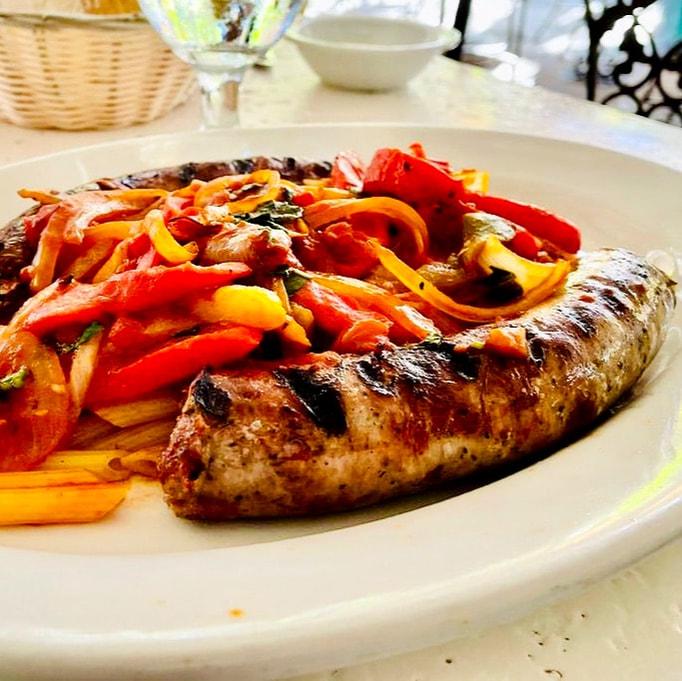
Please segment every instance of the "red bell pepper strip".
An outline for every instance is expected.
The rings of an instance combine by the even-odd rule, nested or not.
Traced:
[[[24,231],[29,245],[36,246],[40,238],[41,233],[47,225],[50,218],[57,208],[58,204],[42,205],[34,214],[23,217]]]
[[[377,151],[367,169],[362,190],[370,194],[380,194],[393,196],[409,203],[417,203],[434,198],[453,201],[460,198],[466,193],[462,181],[454,178],[442,167],[427,159],[417,157],[394,148],[385,148]]]
[[[66,325],[75,324],[86,324],[96,320],[107,314],[121,315],[170,302],[198,291],[225,285],[250,274],[250,268],[242,263],[223,263],[208,267],[200,267],[187,263],[173,267],[158,266],[143,270],[131,270],[116,274],[98,284],[71,283],[66,285],[59,280],[30,300],[24,310],[19,312],[15,321],[17,325],[37,335],[42,335]]]
[[[86,399],[86,404],[113,403],[131,400],[158,389],[192,377],[208,366],[219,367],[244,358],[257,347],[262,338],[262,331],[242,326],[233,326],[170,342],[130,363],[118,366],[105,367],[97,371]]]
[[[303,192],[293,196],[292,201],[295,205],[302,207],[308,206],[314,203],[315,199],[314,195],[310,192]]]
[[[193,217],[198,209],[192,207],[186,211],[184,215],[172,218],[167,222],[167,226],[170,232],[177,241],[189,241],[214,232],[220,227],[216,225],[205,225],[197,220]]]
[[[575,253],[580,249],[581,239],[579,229],[569,221],[539,207],[534,205],[517,202],[504,198],[485,195],[473,192],[467,192],[465,201],[474,205],[477,210],[494,214],[520,225],[533,235],[549,242],[567,253]]]
[[[189,208],[193,205],[193,197],[187,197],[170,195],[166,197],[162,210],[163,212],[164,223],[168,223],[173,218],[179,217],[185,215],[185,210]]]
[[[346,276],[361,278],[366,276],[379,264],[375,251],[364,235],[353,230],[350,224],[344,221],[329,226],[321,233],[320,237],[329,254],[330,259],[334,264],[334,271]]]
[[[522,257],[531,260],[535,260],[538,255],[540,248],[542,244],[532,234],[522,227],[515,225],[516,232],[514,236],[506,245],[514,252]]]
[[[427,156],[423,146],[420,142],[414,142],[409,145],[410,152],[417,158],[425,159],[449,172],[450,172],[450,165],[449,161],[443,161],[434,159]]]
[[[332,187],[358,191],[362,189],[366,169],[364,164],[360,158],[353,152],[341,152],[336,157],[333,164],[330,177]]]
[[[313,314],[317,325],[321,330],[340,339],[354,328],[354,333],[347,336],[349,342],[353,336],[360,340],[359,345],[344,341],[344,352],[365,352],[376,347],[381,342],[388,342],[388,333],[392,323],[384,316],[377,313],[360,310],[353,307],[340,296],[334,292],[312,281],[308,281],[305,285],[298,290],[290,299],[310,310]]]
[[[390,327],[387,323],[377,319],[363,319],[354,323],[349,329],[338,336],[331,350],[341,353],[353,353],[362,354],[374,351],[376,349],[379,342],[389,343],[387,335]]]
[[[367,170],[362,191],[372,194],[389,194],[413,205],[433,230],[432,220],[434,216],[428,206],[435,201],[445,204],[455,204],[461,212],[465,209],[491,213],[507,219],[523,227],[533,235],[549,242],[565,252],[574,253],[580,249],[580,231],[571,222],[539,207],[466,190],[462,181],[452,177],[434,162],[405,153],[398,149],[386,148],[377,151]]]
[[[170,312],[159,314],[158,307],[151,312],[149,317],[141,320],[125,316],[118,317],[109,330],[104,351],[118,355],[143,352],[155,346],[159,346],[184,332],[200,327],[201,321],[184,313],[174,314]]]

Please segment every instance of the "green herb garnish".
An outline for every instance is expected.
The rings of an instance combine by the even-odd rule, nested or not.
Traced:
[[[443,337],[441,333],[437,331],[433,331],[426,336],[421,342],[422,345],[427,346],[438,346],[443,342]]]
[[[235,214],[234,217],[240,220],[274,229],[284,229],[284,223],[303,217],[303,208],[289,203],[278,201],[268,201],[258,206],[254,211],[247,213]]]
[[[94,337],[103,330],[103,326],[99,322],[94,322],[87,326],[78,339],[71,343],[57,343],[56,348],[59,353],[62,354],[72,353],[84,344],[91,340]]]
[[[30,370],[25,366],[21,366],[18,370],[5,376],[0,379],[0,392],[7,392],[11,390],[22,388],[30,374]]]
[[[282,277],[285,288],[289,296],[293,295],[305,285],[312,277],[309,275],[295,268],[287,268],[278,273]]]

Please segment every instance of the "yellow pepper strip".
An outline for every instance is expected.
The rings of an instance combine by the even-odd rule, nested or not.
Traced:
[[[307,335],[311,334],[314,324],[314,315],[309,309],[297,303],[293,302],[291,304],[291,314],[295,321],[303,328]]]
[[[177,397],[167,394],[138,400],[118,405],[98,408],[94,410],[96,415],[113,425],[123,428],[153,421],[178,414],[181,409]]]
[[[541,284],[527,292],[522,298],[508,305],[486,308],[462,304],[455,302],[396,256],[393,252],[374,241],[373,243],[378,257],[383,266],[411,291],[431,305],[442,312],[462,321],[476,323],[484,323],[500,318],[516,316],[537,305],[552,295],[569,273],[570,265],[567,261],[561,260],[556,262],[547,277]]]
[[[306,194],[311,194],[316,201],[324,199],[332,200],[333,199],[342,199],[355,198],[354,194],[347,190],[334,187],[328,187],[323,184],[299,185],[287,180],[281,180],[281,187],[287,189],[295,195]]]
[[[200,189],[207,184],[204,180],[193,179],[190,184],[172,192],[171,194],[172,196],[187,197],[191,197],[195,196]]]
[[[139,188],[137,189],[123,189],[105,190],[100,193],[111,199],[134,202],[163,198],[168,197],[169,191],[161,188]]]
[[[305,352],[311,348],[311,344],[306,333],[306,329],[291,316],[287,316],[286,323],[277,331],[283,342],[287,345],[289,350],[293,352]]]
[[[300,237],[307,236],[310,232],[310,231],[305,221],[299,218],[294,221],[293,226],[295,226],[295,230],[291,228],[287,230],[289,235],[293,237]]]
[[[109,258],[96,273],[92,279],[92,283],[98,283],[104,281],[117,272],[118,268],[122,265],[127,255],[128,244],[126,240],[125,240],[117,244]]]
[[[134,220],[132,221],[114,221],[92,224],[85,229],[85,236],[95,239],[111,239],[122,240],[138,233],[142,224],[142,220]]]
[[[220,322],[231,322],[263,330],[273,330],[282,326],[286,321],[286,311],[277,295],[272,291],[256,286],[231,285],[218,288],[210,297],[197,300],[192,307],[193,314],[204,321],[213,323]]]
[[[512,273],[525,293],[542,284],[548,277],[555,267],[555,263],[540,263],[522,257],[505,247],[496,235],[488,235],[483,242],[478,245],[473,260],[485,276],[491,274],[494,268]]]
[[[110,256],[114,248],[114,241],[111,239],[100,239],[96,241],[80,255],[62,272],[62,276],[70,276],[79,281],[92,270]]]
[[[280,181],[280,188],[289,190],[294,195],[300,194],[308,191],[308,188],[288,180],[282,179]]]
[[[322,187],[320,194],[320,200],[331,200],[346,199],[355,198],[355,195],[351,192],[347,190],[342,189],[333,187]]]
[[[409,205],[399,200],[387,197],[371,197],[359,199],[321,200],[304,209],[304,218],[309,227],[314,230],[322,226],[345,219],[355,214],[362,213],[378,213],[387,217],[396,223],[404,227],[412,241],[411,256],[417,261],[421,260],[428,250],[428,232],[426,224],[419,214]]]
[[[100,483],[96,483],[59,486],[55,487],[11,489],[0,491],[0,525],[44,524],[92,522],[101,519],[115,509],[123,500],[129,488],[129,482]]]
[[[486,171],[481,171],[474,169],[462,169],[451,173],[452,177],[463,182],[464,186],[467,190],[487,194],[489,187],[489,173]]]
[[[314,275],[313,280],[333,290],[337,293],[347,296],[357,301],[361,306],[378,310],[406,331],[421,340],[431,335],[440,333],[434,323],[408,304],[380,287],[357,279],[334,275]]]
[[[147,215],[143,223],[143,230],[147,232],[152,243],[157,252],[170,264],[176,265],[191,261],[198,255],[198,248],[196,243],[191,243],[183,246],[177,242],[166,226],[164,221],[162,212],[159,210],[152,210]]]
[[[194,204],[199,207],[207,206],[217,194],[227,193],[228,199],[227,203],[231,213],[243,213],[253,211],[259,204],[276,199],[279,194],[281,186],[281,179],[279,173],[273,170],[259,170],[247,175],[222,176],[207,183],[196,192]],[[260,185],[259,191],[254,190],[243,198],[229,201],[229,195],[239,195],[239,190],[248,185]]]
[[[22,188],[17,193],[21,198],[32,199],[42,204],[52,204],[59,203],[63,198],[58,194],[54,194],[40,190],[37,190]]]
[[[324,178],[318,179],[312,178],[308,178],[303,180],[303,185],[307,187],[316,187],[320,186],[324,187],[328,186],[331,182],[331,178]]]

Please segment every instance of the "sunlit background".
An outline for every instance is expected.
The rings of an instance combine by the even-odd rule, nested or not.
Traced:
[[[500,79],[531,86],[539,85],[582,98],[586,96],[585,71],[589,41],[584,0],[472,0],[462,60],[483,66]],[[307,12],[348,11],[380,12],[415,18],[432,23],[453,23],[459,0],[309,0]],[[674,44],[682,39],[682,0],[660,0],[638,14],[638,22],[653,36],[659,54],[663,54]],[[624,17],[601,40],[602,52],[599,63],[603,67],[619,63],[624,57],[618,50],[624,35],[632,25],[632,17]],[[681,74],[667,73],[664,77],[669,79],[671,88],[677,88],[676,78]],[[643,30],[637,29],[639,40],[648,45],[648,38]],[[595,3],[595,12],[600,6],[616,4],[609,0],[605,3]],[[638,78],[641,67],[636,66],[631,77]],[[630,109],[626,102],[613,102],[621,108]]]

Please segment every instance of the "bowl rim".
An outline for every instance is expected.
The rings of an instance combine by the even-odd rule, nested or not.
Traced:
[[[375,16],[358,13],[349,13],[344,15],[322,14],[305,21],[299,28],[291,28],[286,36],[295,43],[331,49],[338,49],[342,51],[361,51],[383,53],[432,50],[438,49],[444,51],[453,49],[461,42],[461,32],[453,27],[437,26],[432,26],[408,19]],[[372,23],[390,23],[431,28],[437,30],[437,37],[431,40],[415,43],[405,43],[386,45],[381,45],[357,42],[333,41],[310,37],[300,31],[304,28],[321,20],[334,19],[346,22],[350,19],[359,19]]]

